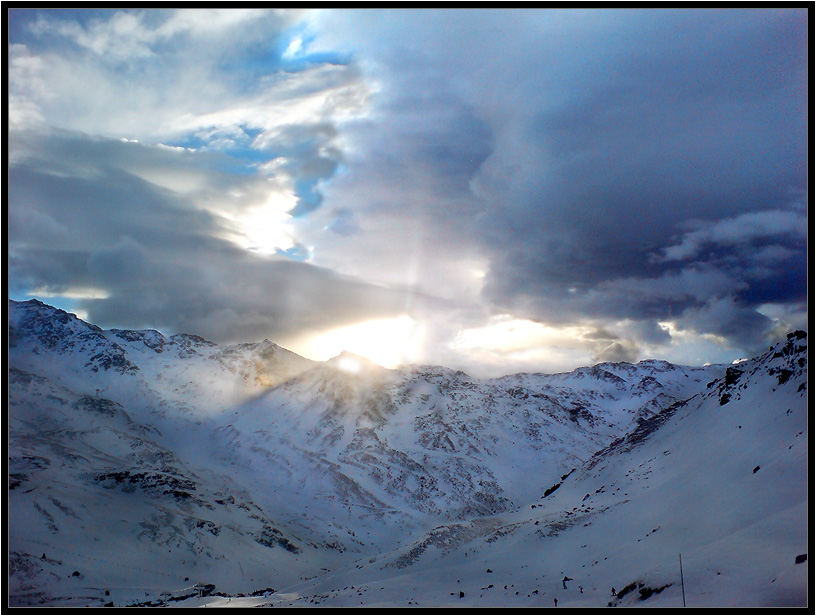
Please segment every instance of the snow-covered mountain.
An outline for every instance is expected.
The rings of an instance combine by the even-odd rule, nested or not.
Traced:
[[[482,381],[442,367],[410,366],[390,371],[348,353],[324,363],[311,362],[269,342],[221,346],[192,335],[165,336],[156,331],[104,330],[33,299],[9,304],[9,588],[11,605],[128,605],[141,604],[510,606],[561,605],[682,605],[682,590],[689,605],[805,605],[807,588],[807,353],[805,332],[796,332],[763,355],[735,366],[684,367],[658,361],[601,364],[557,375],[520,374]],[[682,552],[684,585],[678,568]]]

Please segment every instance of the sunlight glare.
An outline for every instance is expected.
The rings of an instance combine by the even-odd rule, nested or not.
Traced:
[[[293,350],[318,361],[325,361],[339,355],[344,351],[365,357],[382,367],[393,368],[411,361],[417,357],[422,336],[422,327],[405,314],[396,318],[373,320],[363,322],[322,333],[293,347]]]
[[[279,250],[284,251],[294,246],[294,235],[291,223],[291,216],[288,212],[296,202],[294,196],[273,193],[266,204],[252,209],[238,219],[245,237],[245,247],[256,250],[262,253],[272,254]]]
[[[29,291],[29,294],[34,297],[49,298],[62,298],[86,300],[91,299],[106,299],[111,296],[110,292],[104,289],[93,287],[70,287],[58,290],[50,288],[46,285]]]
[[[344,372],[348,373],[353,374],[360,372],[362,368],[362,366],[358,360],[352,357],[345,356],[347,357],[341,357],[337,364],[337,367]]]
[[[493,318],[491,323],[483,327],[463,329],[450,346],[456,350],[472,350],[481,349],[504,353],[526,353],[544,347],[573,346],[586,332],[585,328],[575,326],[565,327],[554,327],[523,319],[517,319],[509,315],[500,315]]]

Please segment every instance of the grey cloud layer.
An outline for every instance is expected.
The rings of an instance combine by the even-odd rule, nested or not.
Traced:
[[[59,293],[78,288],[102,289],[111,295],[105,299],[84,298],[79,304],[94,322],[109,326],[154,327],[193,332],[221,341],[253,340],[265,337],[279,338],[304,329],[320,330],[366,319],[399,314],[406,302],[406,293],[351,280],[319,267],[242,249],[224,237],[232,232],[228,221],[201,207],[193,198],[148,182],[125,168],[154,168],[178,153],[132,144],[62,132],[28,137],[38,144],[37,150],[48,154],[26,157],[12,164],[10,174],[14,181],[10,197],[10,269],[13,292],[24,293],[41,287]],[[220,194],[240,186],[240,177],[211,175],[209,169],[175,163],[180,172],[203,176]],[[245,191],[251,191],[255,178],[244,178]],[[73,155],[61,165],[56,163],[67,151]],[[18,144],[27,140],[27,136],[15,135]]]

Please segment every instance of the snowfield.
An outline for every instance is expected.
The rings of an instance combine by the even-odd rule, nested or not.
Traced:
[[[348,353],[324,363],[310,361],[269,342],[222,346],[192,335],[165,336],[156,331],[104,330],[35,300],[9,303],[8,529],[9,599],[11,606],[248,606],[553,607],[707,607],[806,606],[809,586],[808,525],[807,337],[796,331],[760,356],[733,366],[687,367],[654,360],[637,363],[606,363],[561,374],[519,374],[483,380],[439,366],[407,366],[391,371]]]

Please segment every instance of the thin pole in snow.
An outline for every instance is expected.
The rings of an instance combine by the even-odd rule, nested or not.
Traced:
[[[686,603],[684,586],[684,582],[682,562],[682,554],[679,554],[680,569],[681,577],[681,585],[683,601],[683,607],[686,607]]]

